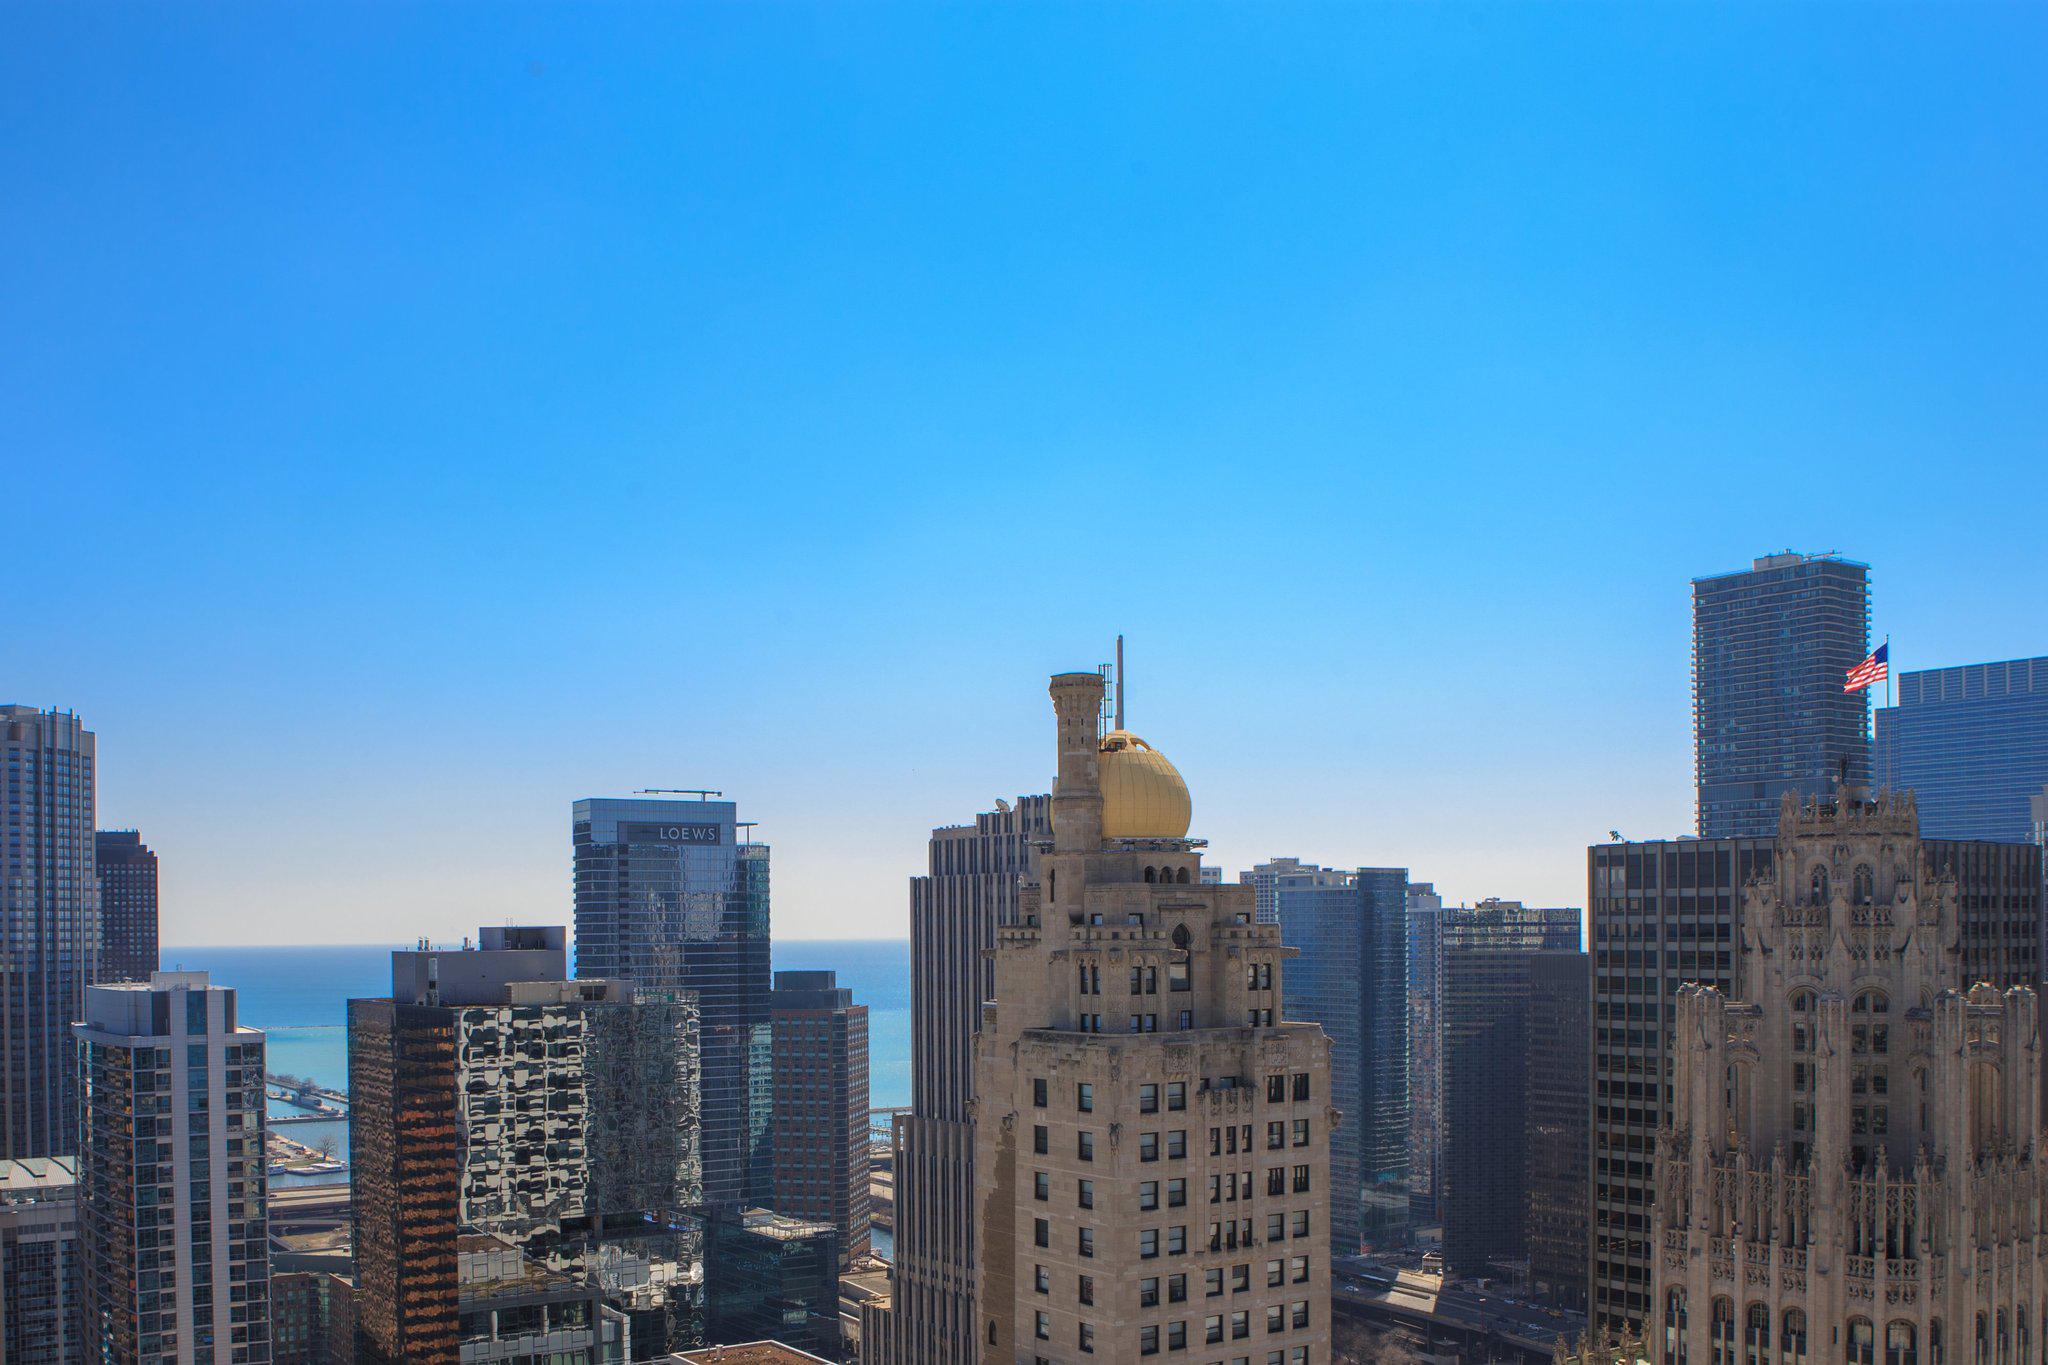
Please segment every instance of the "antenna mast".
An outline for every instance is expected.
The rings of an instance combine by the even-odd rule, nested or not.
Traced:
[[[1119,632],[1116,648],[1116,671],[1115,730],[1122,731],[1125,727],[1125,691],[1124,636]]]

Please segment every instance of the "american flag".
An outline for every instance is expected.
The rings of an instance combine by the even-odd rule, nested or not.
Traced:
[[[1886,680],[1888,676],[1888,642],[1878,646],[1866,659],[1848,671],[1844,688],[1845,692],[1853,692],[1870,686],[1877,682]]]

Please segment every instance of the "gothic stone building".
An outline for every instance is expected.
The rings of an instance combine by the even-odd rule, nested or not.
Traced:
[[[1020,891],[1017,922],[997,929],[994,994],[976,1044],[974,1169],[980,1188],[976,1350],[983,1365],[1119,1365],[1155,1355],[1200,1365],[1233,1360],[1330,1365],[1330,1318],[1329,1041],[1318,1025],[1283,1020],[1279,928],[1256,922],[1253,888],[1203,883],[1186,788],[1166,758],[1122,730],[1098,733],[1104,680],[1091,672],[1052,678],[1059,744],[1058,783],[1052,798],[1053,843]]]
[[[1653,1330],[1668,1365],[1821,1365],[2033,1365],[2048,1344],[2048,1263],[2036,1256],[2048,1219],[2041,1172],[2041,1055],[2035,990],[1973,982],[1965,964],[1965,898],[1939,844],[1921,842],[1912,793],[1866,795],[1846,786],[1831,803],[1784,800],[1774,868],[1744,887],[1733,999],[1710,987],[1685,986],[1678,1001],[1672,1121],[1660,1140],[1661,1166],[1654,1220]]]

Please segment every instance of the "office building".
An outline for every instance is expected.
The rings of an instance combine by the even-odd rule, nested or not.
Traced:
[[[607,1351],[607,1326],[611,1341],[621,1344],[615,1319],[607,1320],[596,1284],[581,1275],[553,1268],[501,1237],[464,1231],[455,1239],[456,1277],[460,1309],[457,1353],[446,1358],[467,1365],[592,1365],[620,1357]],[[424,1362],[426,1357],[407,1357],[403,1365]]]
[[[910,881],[912,1000],[912,1113],[896,1117],[891,1138],[895,1182],[894,1249],[888,1295],[862,1305],[861,1356],[864,1365],[937,1365],[974,1358],[974,1221],[978,1211],[973,1156],[973,1049],[984,1002],[994,997],[990,952],[998,925],[1016,920],[1020,881],[1051,834],[1049,796],[1039,794],[1002,802],[967,825],[936,828],[928,844],[927,873]]]
[[[1438,1007],[1437,966],[1440,954],[1442,898],[1431,883],[1409,883],[1407,897],[1406,983],[1408,1008],[1409,1164],[1410,1223],[1419,1230],[1440,1221],[1442,1099]]]
[[[1399,1247],[1409,1241],[1409,1163],[1411,1132],[1408,1084],[1408,882],[1405,868],[1368,868],[1346,873],[1312,866],[1284,870],[1273,877],[1272,892],[1281,940],[1298,954],[1288,970],[1287,1018],[1320,1024],[1331,1041],[1331,1101],[1345,1120],[1330,1137],[1332,1249],[1340,1254]]]
[[[838,1230],[830,1223],[793,1218],[764,1209],[718,1210],[706,1225],[706,1246],[709,1275],[705,1332],[710,1344],[773,1340],[832,1359],[840,1354]]]
[[[1529,907],[1515,901],[1489,899],[1472,906],[1446,908],[1441,915],[1441,1054],[1443,1061],[1443,1257],[1447,1273],[1479,1277],[1526,1256],[1526,1117],[1529,1101],[1527,1066],[1531,969],[1539,953],[1579,948],[1581,913],[1578,909]]]
[[[638,998],[624,982],[566,978],[566,933],[559,927],[483,928],[477,947],[394,952],[392,995],[349,1001],[351,1189],[359,1336],[368,1360],[455,1361],[478,1293],[498,1304],[506,1263],[486,1246],[465,1270],[463,1237],[487,1236],[550,1270],[578,1271],[600,1287],[629,1291],[652,1324],[693,1321],[702,1288],[695,1235],[685,1214],[699,1204],[695,1004],[682,992]],[[546,1299],[558,1289],[551,1281],[532,1290]]]
[[[740,838],[734,802],[634,798],[578,800],[573,809],[576,968],[579,978],[620,980],[643,992],[690,991],[697,1000],[701,1033],[703,1199],[707,1205],[763,1202],[773,1193],[770,1136],[772,1082],[769,848]]]
[[[1585,1310],[1587,1296],[1588,1182],[1590,1122],[1590,957],[1580,950],[1535,952],[1529,962],[1526,1140],[1526,1241],[1532,1284],[1547,1303],[1579,1314]]]
[[[157,855],[144,844],[136,831],[98,831],[94,840],[101,910],[101,936],[96,980],[103,982],[144,981],[158,968],[159,928]]]
[[[868,1007],[853,1003],[850,989],[838,987],[832,971],[777,971],[772,1002],[775,1141],[774,1186],[776,1211],[801,1220],[834,1225],[844,1267],[868,1256],[870,1241]]]
[[[1869,652],[1869,567],[1831,554],[1805,555],[1788,552],[1756,559],[1751,569],[1693,579],[1693,681],[1698,832],[1702,838],[1775,837],[1779,799],[1789,790],[1802,799],[1822,797],[1840,780],[1869,781],[1869,691],[1844,692],[1845,676]]]
[[[1874,783],[1881,788],[1911,788],[1917,800],[1923,837],[2026,842],[2033,838],[2030,804],[2048,782],[2048,657],[1904,672],[1896,676],[1898,705],[1877,710]]]
[[[262,1032],[236,1024],[234,990],[210,984],[206,972],[157,972],[147,981],[88,987],[83,1021],[75,1025],[83,1082],[78,1197],[85,1344],[92,1360],[266,1365],[271,1361],[266,1169],[265,1043]]]
[[[1651,1216],[1653,1330],[1666,1360],[1737,1360],[1737,1351],[1786,1362],[2034,1361],[2045,1291],[2035,1259],[2043,1206],[2040,1009],[2030,980],[1999,987],[1967,969],[1954,945],[1970,936],[1970,887],[1939,841],[1922,841],[1912,792],[1878,795],[1847,785],[1827,802],[1785,796],[1773,875],[1742,886],[1731,990],[1687,984],[1677,993],[1669,1127]]]
[[[70,1026],[84,1016],[84,992],[96,972],[99,896],[93,858],[96,776],[96,738],[73,713],[0,705],[0,779],[5,791],[4,839],[0,839],[0,916],[9,928],[0,946],[0,1133],[0,1160],[66,1154],[75,1151],[79,1118],[77,1057]]]
[[[1124,730],[1099,731],[1104,679],[1094,672],[1053,677],[1059,775],[1052,800],[1053,843],[1022,892],[1016,921],[997,929],[994,996],[976,1043],[977,1322],[970,1360],[1135,1362],[1156,1354],[1191,1353],[1203,1360],[1259,1351],[1293,1365],[1330,1360],[1330,1042],[1318,1026],[1284,1018],[1280,931],[1256,922],[1253,889],[1200,883],[1201,841],[1188,839],[1188,790],[1164,756]]]
[[[1590,1262],[1591,1326],[1596,1333],[1653,1327],[1650,1293],[1652,1258],[1650,1216],[1655,1200],[1656,1137],[1670,1120],[1671,1044],[1681,986],[1697,983],[1734,996],[1734,956],[1741,926],[1740,896],[1753,878],[1774,876],[1780,841],[1764,839],[1638,841],[1589,848],[1589,950],[1593,957],[1593,1081]],[[1962,976],[2003,989],[2039,982],[2042,849],[2023,845],[1921,839],[1919,860],[1956,880],[1961,903],[1957,952]]]
[[[75,1157],[63,1156],[0,1162],[0,1359],[10,1365],[83,1359],[80,1265],[78,1251]]]
[[[285,1271],[274,1266],[270,1280],[272,1365],[325,1365],[327,1357],[326,1271]]]
[[[1238,884],[1253,887],[1258,923],[1278,924],[1278,889],[1284,882],[1297,888],[1319,884],[1318,879],[1326,879],[1328,884],[1334,884],[1346,874],[1340,871],[1303,863],[1298,857],[1275,857],[1239,873]]]

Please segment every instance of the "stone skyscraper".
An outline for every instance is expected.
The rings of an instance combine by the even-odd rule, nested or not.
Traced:
[[[1653,1265],[1650,1214],[1656,1198],[1660,1130],[1671,1121],[1673,1035],[1680,993],[1690,984],[1710,985],[1735,997],[1735,956],[1746,929],[1746,888],[1759,879],[1774,884],[1782,841],[1775,837],[1716,840],[1683,839],[1602,845],[1589,849],[1589,949],[1593,957],[1590,1282],[1592,1326],[1597,1332],[1655,1325],[1650,1293]],[[1960,932],[1952,941],[1962,979],[2000,988],[2038,984],[2041,963],[2042,849],[2034,845],[1919,839],[1918,862],[1957,882]]]
[[[2048,1181],[2043,1178],[2040,1014],[2028,976],[2001,989],[1969,969],[1967,902],[1977,897],[1938,841],[1921,842],[1912,793],[1879,795],[1845,785],[1831,801],[1803,801],[1785,794],[1773,873],[1744,885],[1732,991],[1688,984],[1677,999],[1670,1122],[1660,1135],[1654,1216],[1653,1332],[1667,1361],[1773,1360],[1787,1364],[2034,1361],[2047,1340],[2048,1276],[2035,1252],[2048,1221]]]
[[[159,880],[157,855],[143,843],[137,831],[99,831],[95,838],[96,863],[101,905],[101,940],[97,980],[103,982],[146,981],[159,964]]]
[[[1858,783],[1869,780],[1868,691],[1844,692],[1845,675],[1867,652],[1869,629],[1868,566],[1829,555],[1781,554],[1756,559],[1751,569],[1693,580],[1693,681],[1698,834],[1703,838],[1774,837],[1779,799],[1786,790],[1808,799],[1825,795],[1844,776]]]
[[[972,1354],[947,1361],[1010,1365],[1086,1361],[1117,1365],[1160,1354],[1205,1360],[1252,1353],[1294,1365],[1326,1365],[1330,1338],[1329,1041],[1318,1026],[1284,1021],[1280,932],[1257,922],[1252,888],[1202,884],[1186,786],[1162,755],[1125,731],[1100,732],[1103,679],[1093,672],[1052,678],[1059,753],[1051,846],[1022,890],[1016,920],[997,929],[994,994],[975,1048],[976,1304]]]
[[[187,1362],[271,1362],[267,1196],[264,1034],[237,1024],[233,990],[211,985],[204,972],[157,972],[149,981],[89,987],[83,1021],[73,1026],[83,1065],[83,1119],[77,1189],[87,1359],[130,1365],[183,1365]]]
[[[0,1024],[0,1159],[70,1153],[76,1148],[78,1115],[77,1055],[70,1025],[85,1016],[85,989],[95,979],[99,931],[99,889],[94,872],[96,739],[74,714],[8,704],[0,707],[0,786],[5,795],[0,862]]]
[[[927,874],[910,881],[913,1112],[897,1117],[893,1136],[895,1189],[894,1253],[888,1299],[863,1305],[862,1365],[948,1365],[973,1358],[975,1172],[973,1164],[973,1048],[983,1002],[994,997],[988,954],[998,927],[1016,918],[1020,883],[1051,834],[1049,796],[1025,796],[978,816],[973,824],[937,828],[930,837]]]
[[[769,1138],[772,1080],[769,848],[741,839],[732,801],[637,799],[579,799],[573,809],[576,975],[631,983],[642,994],[693,991],[701,1013],[703,1145],[703,1198],[707,1205],[737,1206],[768,1201],[773,1189]]]

